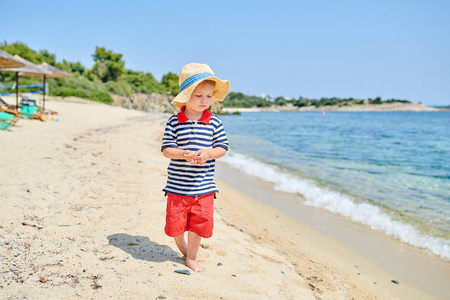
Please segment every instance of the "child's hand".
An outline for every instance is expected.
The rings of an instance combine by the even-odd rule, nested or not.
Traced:
[[[192,164],[196,164],[195,157],[194,158],[195,153],[190,151],[191,150],[185,150],[183,153],[183,157],[184,157],[186,161],[190,162]]]
[[[202,165],[206,162],[211,159],[209,149],[202,149],[195,152],[194,155],[195,164],[198,165]]]

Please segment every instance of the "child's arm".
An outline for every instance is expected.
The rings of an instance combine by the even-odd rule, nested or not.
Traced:
[[[192,155],[194,156],[195,164],[200,165],[201,165],[208,161],[213,159],[217,159],[225,155],[227,151],[225,148],[218,146],[217,147],[210,149],[202,149],[197,151]]]
[[[193,163],[194,152],[187,150],[178,149],[178,148],[169,147],[164,149],[163,150],[163,155],[168,158],[173,159],[184,159],[189,162]]]

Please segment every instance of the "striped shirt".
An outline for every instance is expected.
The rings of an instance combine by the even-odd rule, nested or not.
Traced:
[[[169,147],[178,148],[184,150],[189,150],[194,152],[201,149],[209,149],[217,147],[221,147],[228,150],[228,141],[222,123],[218,117],[205,110],[201,118],[193,121],[188,119],[184,113],[184,106],[181,112],[169,118],[164,133],[161,151]],[[187,161],[183,159],[171,159],[168,169],[168,177],[167,184],[163,191],[175,194],[190,196],[197,196],[217,192],[217,189],[213,180],[215,168],[215,160],[213,159],[200,166],[191,164]]]

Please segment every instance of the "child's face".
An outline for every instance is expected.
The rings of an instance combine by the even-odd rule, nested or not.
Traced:
[[[214,87],[212,84],[208,83],[200,83],[194,90],[191,95],[190,99],[186,104],[186,110],[194,112],[202,112],[209,108],[210,104],[211,106],[213,91],[214,91]]]

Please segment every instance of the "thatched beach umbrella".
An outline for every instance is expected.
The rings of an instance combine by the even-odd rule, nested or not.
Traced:
[[[13,56],[6,52],[0,49],[0,68],[12,68],[23,67],[25,64],[19,61],[13,57]]]
[[[24,66],[23,67],[13,68],[0,68],[0,71],[15,72],[16,76],[15,75],[16,97],[16,109],[18,109],[18,80],[19,72],[21,76],[32,77],[39,77],[44,75],[45,74],[49,74],[49,72],[44,70],[38,66],[28,61],[17,55],[14,55],[14,58],[20,62],[24,64]]]
[[[72,75],[44,62],[38,67],[40,67],[44,70],[50,73],[51,74],[44,74],[43,77],[43,84],[44,88],[43,97],[43,109],[45,109],[45,86],[46,78],[59,78],[68,77],[72,76]]]
[[[37,73],[31,73],[24,71],[19,73],[20,76],[33,77],[39,77],[43,76],[43,109],[45,109],[45,86],[46,78],[60,78],[72,76],[72,75],[61,70],[45,62],[41,63],[43,64],[36,66],[39,67],[44,73],[39,74]]]

